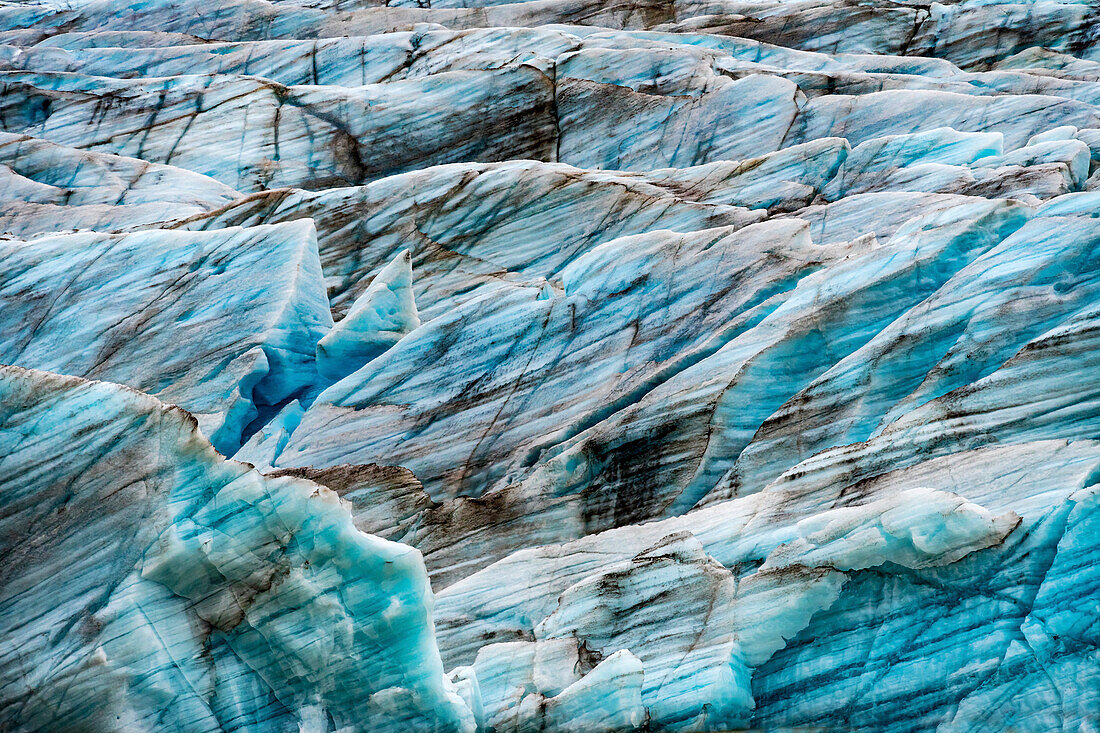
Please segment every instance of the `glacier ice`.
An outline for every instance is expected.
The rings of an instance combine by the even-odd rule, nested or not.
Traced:
[[[176,167],[155,164],[136,159],[71,148],[29,136],[0,132],[0,175],[3,197],[0,212],[0,231],[19,237],[77,229],[106,230],[142,227],[181,217],[208,212],[235,201],[241,193],[207,177]]]
[[[33,0],[0,3],[0,730],[21,731],[521,732],[794,730],[919,731],[1090,731],[1100,726],[1100,234],[1100,18],[1092,4],[1066,0],[917,2],[802,0]]]
[[[447,682],[431,630],[431,593],[419,554],[412,548],[358,532],[345,505],[329,489],[300,479],[263,477],[248,466],[221,458],[202,436],[190,414],[126,387],[15,367],[1,367],[3,422],[0,435],[4,451],[3,580],[0,716],[8,727],[31,729],[280,729],[323,722],[398,731],[426,725],[441,730],[472,730],[472,714]],[[57,577],[62,566],[71,577]]]
[[[406,249],[374,276],[364,293],[358,297],[341,320],[316,343],[317,371],[326,379],[337,381],[395,345],[401,338],[421,325],[412,288],[413,277],[410,251]]]
[[[6,361],[16,365],[124,383],[183,406],[195,415],[217,449],[229,455],[239,448],[247,426],[265,409],[310,389],[316,383],[315,344],[333,323],[325,297],[312,222],[306,221],[197,233],[150,229],[126,234],[78,233],[3,241],[0,289],[0,338]]]

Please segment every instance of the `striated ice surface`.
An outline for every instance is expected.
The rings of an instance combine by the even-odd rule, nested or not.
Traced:
[[[1091,2],[737,0],[25,0],[0,6],[0,731],[180,731],[489,733],[776,730],[980,733],[1100,730],[1100,39],[1100,16]]]
[[[357,370],[372,359],[387,351],[404,336],[421,325],[412,288],[411,252],[406,249],[374,276],[364,293],[357,298],[343,318],[318,342],[316,348],[317,368],[321,376],[336,381]]]
[[[330,489],[299,479],[263,477],[246,465],[222,459],[202,436],[190,414],[123,386],[13,367],[0,368],[3,419],[0,434],[4,452],[3,578],[0,713],[9,727],[32,729],[132,730],[166,728],[205,730],[347,726],[399,731],[411,726],[445,730],[473,730],[473,717],[444,676],[430,620],[431,593],[419,552],[357,531],[347,508]],[[60,566],[67,568],[68,579],[51,578]]]
[[[28,241],[3,240],[0,270],[0,347],[11,364],[124,383],[184,407],[194,415],[217,449],[229,455],[239,447],[246,428],[266,406],[276,405],[316,384],[315,345],[333,323],[325,297],[312,222],[302,221],[201,233],[143,230],[128,234],[80,233],[39,237]]]

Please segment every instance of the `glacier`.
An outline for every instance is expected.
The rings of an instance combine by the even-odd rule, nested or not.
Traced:
[[[0,731],[508,733],[775,730],[971,733],[1100,731],[1100,14],[1092,1],[1057,0],[5,0],[0,15]]]

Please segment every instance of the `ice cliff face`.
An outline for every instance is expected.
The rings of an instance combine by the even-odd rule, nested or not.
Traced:
[[[1100,727],[1100,18],[1091,3],[582,0],[379,2],[370,0],[53,0],[0,4],[0,583],[0,729],[16,731],[692,731],[752,728],[883,731],[1091,731]]]

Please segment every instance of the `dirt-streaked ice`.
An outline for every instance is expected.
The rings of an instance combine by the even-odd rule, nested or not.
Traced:
[[[774,730],[1090,732],[1100,723],[1100,17],[1088,2],[747,0],[30,0],[0,6],[0,730],[489,733]]]

